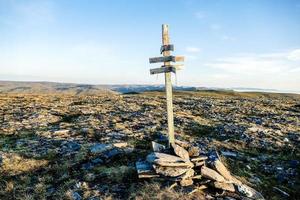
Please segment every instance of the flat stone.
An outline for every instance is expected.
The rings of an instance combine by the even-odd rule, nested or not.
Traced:
[[[180,157],[167,154],[163,153],[153,152],[155,153],[152,153],[147,156],[147,160],[149,163],[153,163],[155,160],[159,160],[163,162],[167,162],[172,163],[180,162],[185,163],[185,162],[186,161],[181,158]]]
[[[193,158],[190,160],[193,162],[203,161],[208,159],[208,157],[206,156],[201,156]]]
[[[178,177],[176,178],[183,179],[188,179],[193,177],[195,173],[196,172],[192,169],[188,169],[186,172]]]
[[[233,180],[232,177],[231,173],[229,171],[225,166],[220,160],[216,159],[213,163],[213,165],[217,172],[223,176],[226,180],[231,181]]]
[[[182,141],[175,139],[175,144],[176,144],[184,148],[188,149],[190,146],[191,145],[187,142]]]
[[[166,150],[166,146],[163,145],[156,142],[152,141],[152,148],[154,152],[162,152],[165,148]]]
[[[215,188],[221,189],[226,191],[235,192],[235,189],[233,184],[232,183],[218,182],[214,182],[213,185]]]
[[[90,152],[94,154],[99,154],[104,152],[110,149],[112,149],[112,145],[108,144],[107,144],[95,143],[97,144],[92,145],[89,149]]]
[[[64,130],[60,130],[54,131],[53,135],[54,134],[55,135],[62,135],[69,134],[70,130],[66,130],[68,129]]]
[[[148,178],[159,177],[159,175],[155,173],[155,172],[152,166],[149,162],[145,161],[139,161],[135,163],[136,167],[136,168],[138,175],[139,178]]]
[[[261,195],[263,194],[261,194],[252,188],[244,184],[239,184],[241,185],[237,185],[238,191],[240,193],[243,195],[252,199],[259,200],[264,200],[264,197]]]
[[[181,175],[188,171],[189,169],[185,167],[164,167],[157,165],[153,165],[153,167],[156,173],[157,173],[164,176],[171,177],[176,177]]]
[[[128,143],[126,142],[122,142],[118,143],[114,143],[113,146],[119,148],[123,148],[127,147]]]
[[[193,185],[193,180],[191,179],[184,179],[180,181],[180,185],[184,187],[187,186]]]
[[[204,166],[201,169],[201,175],[206,178],[217,181],[218,182],[225,182],[225,180],[223,176],[222,176],[217,172],[216,171]]]
[[[186,150],[182,147],[176,144],[171,144],[171,145],[173,149],[175,154],[186,161],[190,160],[189,159],[189,154],[187,150]]]

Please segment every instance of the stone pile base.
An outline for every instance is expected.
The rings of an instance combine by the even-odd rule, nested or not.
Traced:
[[[216,157],[209,157],[206,155],[201,155],[199,148],[191,146],[188,143],[176,140],[174,145],[173,143],[169,149],[162,145],[152,141],[152,147],[154,152],[149,154],[144,161],[140,161],[136,162],[136,167],[139,178],[161,178],[179,183],[182,187],[189,186],[196,186],[196,189],[209,189],[222,190],[233,194],[243,198],[243,197],[251,199],[264,199],[262,195],[252,188],[244,184],[232,175],[222,162]]]

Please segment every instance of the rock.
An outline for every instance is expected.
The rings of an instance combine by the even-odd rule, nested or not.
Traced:
[[[191,161],[194,162],[203,161],[208,159],[208,157],[206,156],[199,156],[201,157],[192,158]]]
[[[139,161],[137,162],[136,163],[136,167],[139,179],[140,178],[146,178],[159,177],[159,175],[155,173],[155,172],[152,166],[149,162],[143,161]]]
[[[156,142],[152,141],[152,148],[154,152],[161,152],[167,148],[163,145]]]
[[[157,165],[153,165],[153,167],[156,173],[157,173],[164,176],[169,177],[176,177],[181,175],[188,171],[189,169],[185,167],[164,167]]]
[[[193,180],[191,179],[184,179],[180,181],[180,185],[184,187],[187,186],[193,185]]]
[[[217,181],[218,182],[225,182],[225,180],[223,176],[222,176],[217,172],[216,171],[204,166],[201,169],[201,175],[206,178]]]
[[[93,154],[99,154],[104,152],[112,148],[112,145],[108,144],[105,144],[97,143],[93,145],[89,148],[89,151]]]
[[[186,161],[181,158],[180,157],[167,154],[163,153],[154,152],[154,153],[149,154],[147,157],[147,161],[150,163],[152,163],[156,161],[157,160],[159,160],[163,162],[176,163],[186,163],[184,162]]]
[[[122,151],[118,150],[120,149],[114,148],[110,150],[104,152],[103,155],[106,159],[110,159],[120,154],[122,154]]]
[[[114,143],[113,146],[118,148],[122,148],[127,147],[128,143],[126,142],[122,142],[118,143]]]
[[[220,189],[231,192],[235,192],[235,189],[233,184],[232,183],[220,182],[214,182],[213,185],[214,187]]]
[[[284,138],[283,142],[284,141],[285,142],[289,142],[289,139],[288,138]]]
[[[78,192],[72,192],[71,195],[72,200],[81,200],[82,198]]]
[[[200,155],[200,148],[198,147],[193,146],[189,148],[188,151],[190,157],[196,157]]]
[[[171,144],[171,145],[173,149],[175,154],[180,157],[186,161],[189,161],[189,155],[188,151],[183,148],[180,146],[176,144]]]
[[[176,144],[184,148],[188,149],[190,146],[191,145],[187,142],[182,141],[175,139],[175,144]]]
[[[182,179],[180,180],[192,178],[194,176],[195,172],[193,169],[188,169],[185,173],[177,177],[177,179]]]
[[[70,130],[57,130],[56,132],[55,130],[53,134],[56,135],[65,135],[69,134]]]
[[[232,181],[232,176],[230,172],[228,170],[220,160],[216,159],[213,163],[213,165],[216,171],[223,176],[226,180],[231,181]]]
[[[63,155],[65,153],[73,153],[71,152],[77,151],[81,149],[81,145],[79,143],[72,141],[67,141],[63,143],[62,144],[62,151]]]
[[[247,197],[252,198],[250,199],[260,200],[264,200],[264,197],[258,192],[252,188],[246,185],[242,184],[238,185],[237,186],[238,192]]]
[[[237,154],[233,152],[225,151],[221,151],[221,154],[226,157],[230,157],[234,158],[237,157]]]

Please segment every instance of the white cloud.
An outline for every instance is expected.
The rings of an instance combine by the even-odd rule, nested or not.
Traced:
[[[185,48],[186,52],[191,53],[197,53],[201,51],[201,49],[197,47],[190,46],[186,47],[186,50]]]
[[[299,49],[295,49],[291,51],[285,51],[277,53],[257,54],[241,54],[223,58],[220,58],[212,62],[207,63],[204,65],[211,68],[217,72],[210,77],[214,78],[218,78],[218,81],[224,83],[228,87],[235,87],[239,86],[246,87],[272,88],[279,89],[288,89],[299,90],[300,86],[300,69],[300,60],[298,56]]]
[[[290,60],[295,61],[300,60],[300,49],[296,49],[292,51],[288,54],[287,58]]]

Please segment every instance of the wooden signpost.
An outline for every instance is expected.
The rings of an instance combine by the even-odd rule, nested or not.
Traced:
[[[150,74],[154,74],[163,73],[165,74],[165,87],[167,104],[167,108],[168,130],[168,139],[169,145],[174,143],[175,142],[174,133],[174,125],[173,108],[172,95],[172,91],[171,72],[176,73],[176,70],[180,70],[178,69],[183,65],[175,65],[170,63],[173,62],[183,62],[185,57],[181,56],[172,56],[170,52],[170,51],[174,51],[174,45],[170,44],[168,28],[168,25],[164,24],[162,26],[162,43],[161,52],[163,55],[163,57],[158,57],[150,58],[149,61],[151,63],[157,63],[161,62],[165,63],[159,68],[152,69],[150,70]]]

